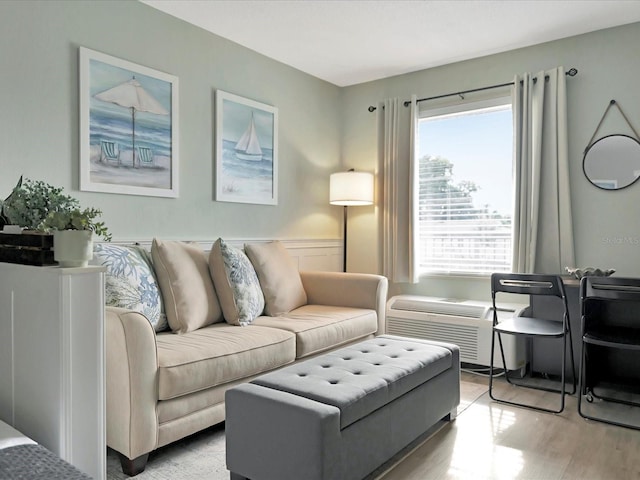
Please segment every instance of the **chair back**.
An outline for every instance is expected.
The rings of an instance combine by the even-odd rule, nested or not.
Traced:
[[[139,157],[141,164],[153,164],[153,154],[151,148],[145,147],[139,147],[138,149],[139,153]]]
[[[101,147],[103,154],[106,158],[114,159],[117,158],[116,146],[115,142],[108,141],[102,140],[101,143]]]
[[[494,314],[494,326],[498,320],[497,315],[496,294],[500,292],[513,294],[532,295],[540,295],[551,296],[559,298],[562,302],[563,314],[562,320],[568,327],[569,317],[569,312],[563,283],[561,278],[557,275],[535,274],[507,273],[494,273],[491,277],[491,289]]]
[[[583,277],[581,281],[581,298],[596,298],[616,300],[640,300],[640,278],[604,277]]]
[[[492,298],[498,292],[517,294],[534,295],[548,295],[565,299],[564,287],[560,277],[555,275],[531,274],[503,273],[494,273],[491,277]]]
[[[596,326],[602,327],[606,325],[610,328],[618,328],[623,327],[638,328],[640,321],[640,278],[606,277],[583,277],[580,286],[580,295],[583,333],[591,327]]]

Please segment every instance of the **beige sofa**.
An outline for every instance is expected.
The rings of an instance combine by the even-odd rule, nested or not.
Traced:
[[[276,264],[280,274],[287,270],[304,291],[307,301],[290,311],[274,316],[260,315],[247,326],[232,325],[218,314],[214,322],[184,333],[177,333],[167,307],[167,314],[172,330],[157,332],[144,314],[128,309],[108,306],[106,310],[107,445],[120,454],[123,471],[133,476],[144,470],[149,452],[225,420],[225,391],[266,372],[385,332],[385,306],[388,285],[386,278],[377,275],[324,272],[292,272],[290,263],[284,271],[280,265],[288,259],[278,258]],[[163,260],[159,255],[153,255],[153,264],[165,304],[188,309],[201,300],[205,293],[195,297],[201,289],[211,287],[216,293],[207,310],[224,311],[220,284],[213,281],[215,263],[209,254],[210,284],[202,270],[202,259],[196,250],[188,252],[192,259],[172,254],[170,249]],[[173,261],[181,269],[195,257],[201,271],[191,274],[199,279],[195,286],[187,278],[176,278],[173,284],[166,279],[164,268]],[[260,278],[266,298],[286,289],[283,277],[269,287],[264,279]],[[269,311],[269,301],[264,310]]]

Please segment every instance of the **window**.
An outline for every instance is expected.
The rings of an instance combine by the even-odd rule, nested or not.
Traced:
[[[513,127],[511,98],[502,98],[435,109],[421,109],[418,123],[419,137],[417,158],[419,175],[418,238],[417,258],[420,273],[482,274],[512,271],[512,218],[514,191],[513,178]]]

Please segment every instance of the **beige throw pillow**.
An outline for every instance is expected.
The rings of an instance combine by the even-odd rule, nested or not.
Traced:
[[[209,258],[209,267],[220,302],[225,320],[232,325],[246,326],[263,313],[265,301],[259,281],[253,266],[244,252],[225,243],[222,239],[218,239],[211,250]]]
[[[186,333],[223,320],[221,310],[209,272],[206,254],[198,245],[174,241],[163,241],[154,239],[151,250],[154,266],[165,304],[165,311],[169,325],[175,333]]]
[[[287,250],[281,242],[275,241],[270,243],[258,244],[245,244],[245,252],[252,263],[258,276],[265,300],[265,313],[270,316],[277,316],[285,314],[307,303],[307,296],[303,286],[297,266]]]

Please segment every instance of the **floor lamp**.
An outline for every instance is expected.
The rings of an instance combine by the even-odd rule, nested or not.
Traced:
[[[330,204],[344,206],[343,221],[343,271],[347,272],[347,206],[361,206],[373,204],[374,184],[374,177],[372,173],[364,172],[355,172],[352,168],[349,171],[336,173],[330,175]]]

